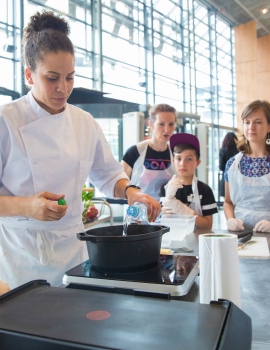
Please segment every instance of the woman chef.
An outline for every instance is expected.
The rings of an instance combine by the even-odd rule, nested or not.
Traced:
[[[161,210],[160,204],[151,197],[132,187],[120,163],[115,160],[98,124],[89,113],[66,103],[72,91],[74,82],[74,48],[68,36],[70,27],[62,17],[43,11],[32,16],[23,36],[23,56],[25,67],[25,77],[31,88],[27,95],[0,108],[0,279],[4,280],[12,288],[34,279],[45,279],[53,285],[60,285],[65,271],[87,259],[85,245],[76,238],[76,233],[84,230],[81,217],[82,211],[81,192],[87,178],[109,197],[128,198],[129,205],[136,201],[147,204],[150,221],[154,221]],[[57,201],[65,196],[67,205],[58,205]]]
[[[240,231],[246,228],[253,228],[254,231],[263,232],[270,232],[270,214],[269,210],[270,206],[270,102],[257,100],[248,105],[244,110],[241,116],[243,123],[243,138],[237,142],[237,147],[240,153],[228,160],[225,171],[225,192],[224,211],[227,221],[227,229],[233,231]]]
[[[172,160],[172,153],[168,144],[168,142],[176,127],[176,112],[175,108],[166,104],[157,104],[150,109],[149,114],[149,126],[152,132],[151,139],[143,141],[129,148],[123,156],[122,163],[125,171],[131,180],[131,183],[141,187],[142,191],[152,196],[159,201],[161,195],[160,190],[162,185],[170,180],[175,173],[175,171]]]

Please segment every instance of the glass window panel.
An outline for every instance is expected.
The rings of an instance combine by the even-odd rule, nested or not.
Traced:
[[[133,18],[133,15],[135,11],[133,11],[133,2],[128,3],[130,4],[120,1],[122,0],[117,0],[119,1],[113,2],[112,0],[110,4],[113,9],[127,17]]]
[[[86,26],[86,42],[85,49],[89,51],[93,50],[92,43],[92,27],[87,25]]]
[[[197,102],[198,106],[202,107],[208,107],[211,103],[211,98],[212,98],[211,94],[210,89],[203,89],[197,88]]]
[[[168,19],[168,18],[161,17],[159,18],[155,18],[153,22],[153,28],[156,33],[159,33],[159,35],[168,37],[174,40],[180,41],[181,40],[180,31],[180,24],[174,21]],[[154,17],[158,14],[154,13]],[[179,22],[180,17],[177,16]]]
[[[203,23],[197,20],[195,20],[194,29],[194,33],[199,36],[201,37],[208,38],[209,34],[209,27]]]
[[[69,7],[69,0],[63,0],[59,1],[51,0],[47,0],[46,2],[46,6],[51,7],[51,8],[56,10],[60,12],[67,13],[69,13],[70,8]],[[44,1],[40,1],[41,4],[44,5]]]
[[[26,26],[29,21],[30,16],[31,16],[37,11],[42,11],[44,9],[43,4],[37,5],[38,4],[34,4],[28,1],[24,0],[24,22]]]
[[[110,94],[108,97],[118,99],[125,101],[134,102],[140,104],[144,104],[146,103],[145,98],[145,93],[140,91],[131,90],[124,87],[121,87],[105,83],[104,82],[104,86],[103,91]]]
[[[210,88],[211,84],[210,81],[210,77],[208,75],[203,73],[199,71],[196,71],[196,87],[199,88],[206,88],[206,87]]]
[[[90,78],[92,78],[92,73],[93,75],[92,68],[92,57],[91,53],[77,50],[75,52],[75,71],[76,75],[84,76]]]
[[[82,87],[88,89],[93,89],[93,80],[91,79],[87,79],[86,77],[78,76],[76,74],[74,81],[74,87]]]
[[[172,106],[178,111],[182,111],[184,110],[184,106],[183,101],[181,101],[177,99],[176,100],[169,97],[166,97],[164,100],[164,96],[162,96],[156,95],[155,104],[162,104],[165,100],[166,104],[168,104]]]
[[[101,127],[106,139],[108,142],[112,151],[114,157],[117,161],[121,161],[119,159],[119,139],[118,130],[119,120],[115,118],[96,118],[96,120]]]
[[[156,94],[161,96],[168,97],[169,97],[176,100],[183,100],[182,84],[175,81],[172,81],[166,80],[156,76],[155,81],[155,90]]]
[[[104,13],[102,15],[102,21],[103,25],[102,27],[104,31],[113,32],[113,29],[116,21],[115,20],[115,19],[110,16],[109,16]]]
[[[207,21],[208,12],[207,9],[199,5],[197,5],[194,1],[194,8],[195,16],[200,19],[202,20],[206,20]]]
[[[176,5],[170,1],[168,0],[159,0],[154,2],[154,9],[162,14],[169,16],[171,16],[172,13],[174,13]]]
[[[217,32],[222,33],[222,34],[225,38],[230,39],[231,35],[231,31],[230,26],[218,18],[216,20],[216,28]]]
[[[230,41],[221,35],[217,34],[217,46],[220,50],[221,49],[226,52],[231,52],[231,45]]]
[[[170,77],[176,79],[182,79],[182,66],[181,66],[176,62],[175,61],[160,55],[155,55],[155,72],[167,77]]]
[[[14,24],[13,21],[13,16],[14,12],[13,1],[7,1],[7,22],[12,25]],[[1,12],[2,10],[2,0],[1,2]]]
[[[103,52],[104,56],[110,57],[116,60],[118,60],[135,66],[139,66],[139,53],[138,46],[130,43],[122,39],[113,37],[108,33],[103,32],[102,39],[103,37]]]
[[[223,126],[233,126],[233,120],[234,116],[231,114],[229,114],[223,111],[224,110],[219,110],[218,115],[219,113],[219,119],[220,120],[216,121],[217,122],[219,121],[219,124]]]
[[[13,32],[11,29],[6,26],[3,28],[0,27],[0,44],[1,42],[0,49],[0,55],[5,57],[8,58],[13,58],[14,51]]]
[[[22,82],[21,65],[21,64],[22,63],[19,62],[15,63],[16,70],[15,79],[15,88],[14,86],[15,91],[19,92],[19,93],[21,92]],[[23,78],[24,80],[24,77]]]
[[[69,9],[68,14],[73,17],[77,19],[82,21],[86,21],[86,23],[91,24],[92,19],[91,18],[91,12],[90,14],[91,8],[91,1],[89,0],[82,1],[78,2],[77,0],[69,0]]]
[[[7,22],[7,0],[2,0],[1,3],[0,19],[1,22]]]
[[[210,63],[209,59],[203,56],[196,53],[196,69],[209,75],[210,75]]]
[[[218,72],[218,78],[219,80],[224,82],[231,83],[231,71],[228,69],[220,65],[217,66]]]
[[[230,97],[232,99],[233,95],[232,97],[233,90],[232,92],[232,84],[227,84],[221,81],[217,82],[219,83],[219,96],[224,97]]]
[[[116,62],[110,61],[112,62],[106,62],[106,60],[103,64],[103,74],[104,82],[113,84],[118,85],[126,86],[127,88],[136,89],[140,90],[145,91],[144,86],[138,85],[144,83],[145,83],[145,77],[138,69],[122,65]]]
[[[228,67],[232,64],[232,58],[230,54],[231,53],[227,54],[226,52],[219,50],[217,52],[217,60],[219,64],[223,66]]]
[[[203,122],[208,123],[212,123],[212,116],[213,112],[209,106],[198,106],[197,112],[200,116],[200,121]]]
[[[111,33],[115,36],[118,36],[124,38],[128,40],[133,40],[134,32],[134,28],[135,24],[132,16],[132,20],[129,18],[125,16],[125,17],[119,14],[118,14],[107,8],[103,8],[102,19],[103,30],[109,31]],[[136,26],[138,26],[137,23]]]
[[[85,24],[71,19],[69,20],[70,30],[70,39],[76,47],[78,47],[85,48],[86,44],[86,28]],[[88,41],[91,40],[91,36],[87,38]]]
[[[144,69],[146,68],[145,65],[146,64],[145,59],[146,52],[144,48],[142,47],[138,47],[139,52],[138,53],[138,60],[139,60],[138,64],[138,68]]]
[[[196,37],[195,46],[195,51],[204,55],[205,57],[206,55],[209,59],[210,55],[209,46],[210,46],[209,42],[206,41],[198,37]]]
[[[14,90],[14,66],[13,61],[6,59],[0,58],[1,76],[1,86],[6,88],[10,90]]]

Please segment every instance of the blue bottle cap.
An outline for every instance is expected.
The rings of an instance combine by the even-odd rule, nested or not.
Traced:
[[[139,209],[137,207],[133,206],[129,206],[127,209],[127,214],[133,217],[136,217],[139,213]]]

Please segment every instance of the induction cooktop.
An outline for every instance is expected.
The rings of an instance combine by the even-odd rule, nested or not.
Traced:
[[[88,286],[97,286],[118,288],[130,290],[143,291],[148,291],[162,293],[168,293],[174,296],[179,296],[187,294],[199,272],[198,257],[194,256],[176,255],[160,255],[159,262],[155,265],[142,271],[122,272],[106,272],[98,270],[96,267],[92,266],[88,260],[66,272],[63,278],[63,284],[67,286],[73,284]]]

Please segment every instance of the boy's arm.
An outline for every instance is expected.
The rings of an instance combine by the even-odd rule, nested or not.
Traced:
[[[212,223],[213,219],[212,215],[206,216],[201,216],[196,213],[193,215],[197,215],[195,222],[195,227],[199,229],[207,229],[211,230],[212,228]]]

